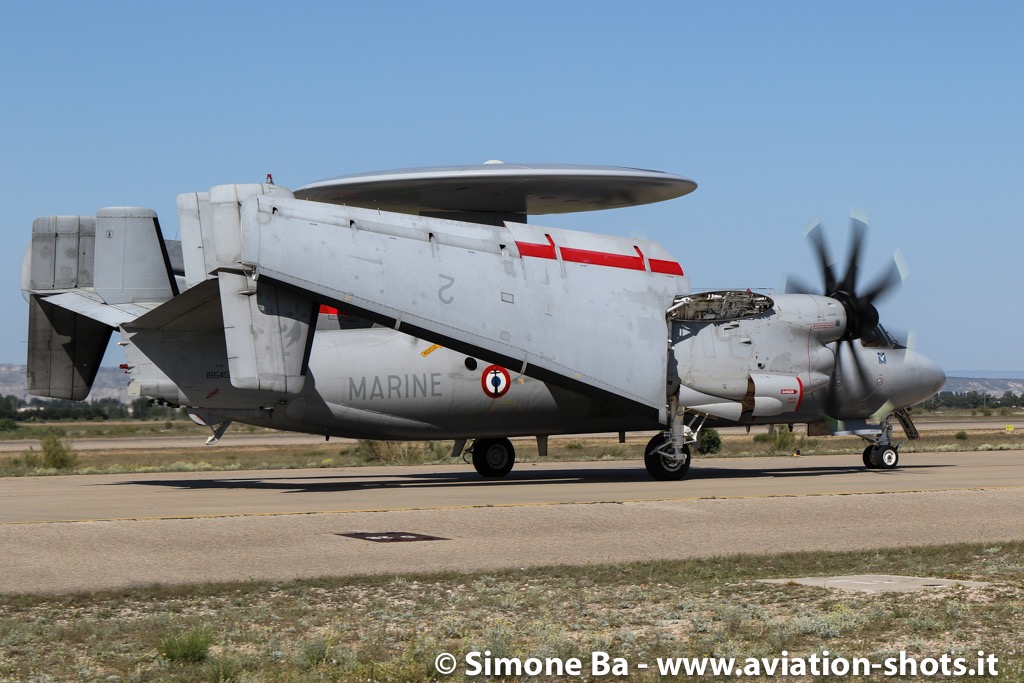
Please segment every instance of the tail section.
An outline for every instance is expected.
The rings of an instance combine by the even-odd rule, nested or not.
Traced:
[[[113,328],[89,317],[51,304],[43,297],[32,293],[30,297],[27,373],[27,391],[34,395],[73,400],[83,400],[89,394]]]
[[[146,208],[118,207],[101,209],[95,217],[43,217],[34,222],[32,243],[23,266],[22,287],[30,304],[28,363],[28,391],[37,395],[80,400],[87,397],[112,331],[120,328],[127,346],[145,347],[168,367],[153,376],[134,379],[168,383],[166,372],[173,372],[181,339],[170,339],[183,330],[221,330],[231,386],[240,389],[294,396],[303,388],[319,304],[305,292],[268,283],[257,288],[251,267],[241,262],[241,207],[248,197],[293,198],[288,189],[267,185],[219,185],[206,192],[178,196],[178,210],[183,241],[165,241],[155,212]],[[217,298],[216,312],[204,304]],[[191,295],[179,298],[179,286]],[[217,280],[212,294],[207,280]]]
[[[107,304],[163,302],[179,293],[156,213],[150,209],[131,207],[102,208],[97,214],[96,223],[94,285],[96,294]]]
[[[134,319],[178,293],[167,249],[155,213],[148,209],[117,207],[100,210],[96,217],[56,216],[38,218],[33,224],[32,242],[26,257],[22,285],[30,306],[29,323],[27,387],[30,394],[82,401],[88,395],[111,333],[120,324]]]

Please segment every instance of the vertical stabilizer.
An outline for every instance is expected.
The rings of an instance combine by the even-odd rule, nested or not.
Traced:
[[[179,220],[186,286],[190,288],[207,279],[211,279],[216,268],[215,250],[213,246],[212,217],[209,192],[180,194],[177,198],[177,208]]]
[[[50,304],[37,294],[30,295],[27,377],[27,391],[34,395],[73,400],[83,400],[88,396],[113,328],[83,315]]]
[[[134,207],[112,207],[102,209],[97,213],[94,276],[96,293],[108,304],[166,301],[179,293],[155,211],[150,209]]]
[[[50,216],[38,218],[33,222],[32,241],[30,249],[29,288],[38,291],[50,291],[92,286],[96,218],[83,216]]]
[[[33,223],[31,244],[23,271],[23,283],[30,306],[27,363],[27,390],[31,394],[56,398],[82,400],[89,394],[113,327],[72,311],[49,304],[39,293],[55,293],[93,286],[96,218],[81,216],[50,216],[36,219]]]

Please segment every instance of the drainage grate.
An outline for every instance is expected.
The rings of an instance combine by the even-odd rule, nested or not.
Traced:
[[[422,541],[439,541],[450,540],[445,538],[416,533],[404,532],[356,532],[340,533],[335,535],[381,543],[411,542]]]

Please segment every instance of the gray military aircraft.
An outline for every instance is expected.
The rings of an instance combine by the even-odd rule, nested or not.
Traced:
[[[937,365],[898,342],[880,324],[874,303],[900,280],[895,266],[866,289],[857,284],[865,224],[857,219],[844,273],[837,274],[819,226],[810,233],[824,281],[820,292],[801,284],[779,296],[743,291],[693,292],[680,264],[660,245],[643,240],[528,225],[528,215],[603,209],[661,201],[690,193],[697,184],[676,175],[623,167],[490,164],[357,175],[314,183],[292,192],[272,183],[222,186],[177,197],[181,241],[164,238],[155,211],[129,207],[102,208],[95,216],[51,216],[35,220],[21,284],[29,304],[28,389],[37,395],[79,400],[86,399],[112,332],[119,332],[130,394],[187,409],[194,420],[211,428],[215,444],[233,421],[292,431],[369,439],[454,439],[453,457],[468,450],[480,475],[497,478],[510,473],[516,457],[509,436],[536,436],[542,456],[550,434],[658,430],[646,448],[645,466],[656,480],[682,479],[703,426],[807,423],[809,434],[854,433],[869,441],[862,458],[867,468],[895,468],[900,458],[891,423],[898,420],[910,439],[918,435],[905,408],[937,393],[946,378]]]

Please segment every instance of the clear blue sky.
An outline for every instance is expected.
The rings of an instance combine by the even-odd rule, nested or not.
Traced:
[[[654,206],[564,217],[536,217],[534,223],[648,237],[669,247],[697,288],[779,287],[786,272],[818,280],[802,230],[816,216],[825,220],[836,252],[845,249],[850,208],[864,209],[872,217],[865,272],[871,277],[899,247],[910,267],[907,284],[881,306],[883,323],[917,332],[917,347],[950,370],[1022,370],[1024,206],[1024,4],[1013,2],[794,2],[618,3],[598,2],[48,3],[8,3],[0,27],[2,106],[0,110],[0,231],[4,239],[0,308],[7,322],[0,338],[0,362],[24,362],[27,308],[18,291],[18,271],[34,217],[55,214],[91,214],[104,205],[140,205],[157,209],[167,235],[176,237],[175,195],[229,182],[260,182],[268,172],[289,188],[336,175],[400,167],[505,161],[624,165],[675,172],[699,182],[694,195]]]

